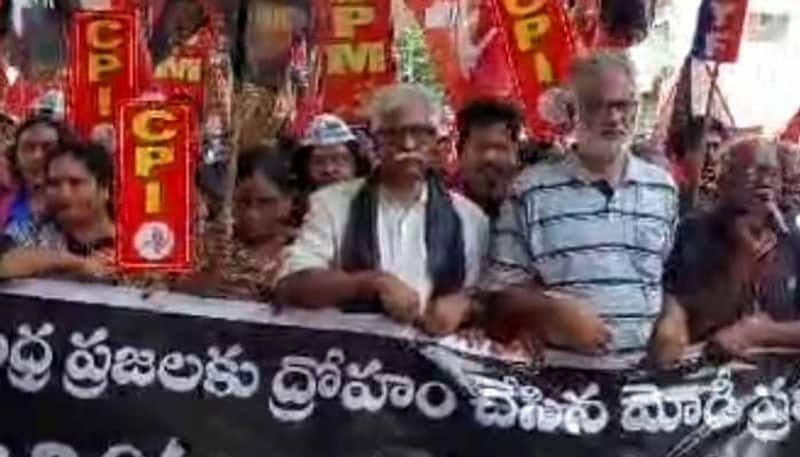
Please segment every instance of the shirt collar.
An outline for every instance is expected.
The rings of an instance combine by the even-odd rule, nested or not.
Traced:
[[[645,174],[644,162],[629,152],[626,152],[624,171],[621,183],[626,183],[641,182]],[[567,173],[573,178],[578,180],[586,184],[590,184],[597,180],[591,177],[589,173],[582,165],[575,153],[568,153],[564,161]]]
[[[424,181],[420,182],[421,190],[414,201],[407,203],[400,200],[392,195],[385,187],[381,186],[379,193],[380,202],[387,205],[394,206],[412,207],[418,205],[423,205],[427,204],[429,196],[428,187]]]

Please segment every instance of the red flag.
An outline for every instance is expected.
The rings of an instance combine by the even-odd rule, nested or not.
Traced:
[[[504,37],[500,29],[500,25],[490,2],[477,0],[407,0],[406,2],[423,28],[428,49],[453,106],[457,109],[468,99],[479,97],[518,98],[515,88],[515,82]]]
[[[323,71],[321,92],[324,110],[338,115],[352,121],[360,117],[362,105],[376,88],[392,83],[396,80],[391,46],[393,35],[391,15],[391,0],[378,0],[368,3],[340,3],[333,0],[322,0],[318,2],[319,19],[315,25],[316,40],[320,47]]]
[[[539,97],[549,88],[561,83],[568,77],[569,67],[575,53],[575,44],[571,28],[560,0],[487,0],[493,7],[507,44],[507,54],[512,62],[516,79],[517,91],[523,104],[527,123],[533,135],[538,137],[549,136],[553,134],[551,126],[541,118],[538,108]]]
[[[703,0],[698,15],[698,22],[691,54],[699,59],[711,60],[719,62],[735,62],[738,56],[748,4],[748,0]]]
[[[148,101],[129,101],[122,107],[120,123],[121,150],[117,172],[119,191],[117,199],[117,260],[121,267],[131,269],[186,270],[191,266],[192,258],[193,187],[192,182],[194,158],[197,154],[196,121],[193,108],[186,104]]]
[[[135,13],[120,11],[84,11],[75,13],[72,32],[69,95],[69,111],[71,120],[79,131],[88,136],[97,125],[113,125],[118,110],[124,101],[137,96],[138,70],[138,33]]]

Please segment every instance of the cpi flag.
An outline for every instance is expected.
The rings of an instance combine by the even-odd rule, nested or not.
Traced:
[[[117,172],[119,191],[117,199],[117,260],[124,269],[185,270],[191,266],[192,258],[191,240],[193,213],[193,194],[192,171],[197,149],[194,109],[189,104],[146,101],[130,101],[123,106],[121,112],[121,150]]]
[[[698,15],[698,21],[692,51],[692,56],[701,59],[728,63],[735,62],[738,57],[745,19],[747,11],[748,0],[703,0]]]
[[[556,0],[487,0],[492,5],[508,47],[509,64],[513,66],[519,96],[523,104],[527,124],[533,136],[540,137],[547,137],[555,134],[551,125],[541,117],[539,110],[539,99],[544,92],[564,81],[568,76],[569,68],[575,53],[575,43],[572,30],[561,2]]]
[[[138,43],[138,32],[135,14],[131,12],[111,11],[84,11],[75,13],[72,28],[69,98],[69,112],[71,120],[79,131],[85,135],[89,135],[98,128],[115,125],[115,116],[123,101],[135,97],[137,89],[138,65],[137,59]]]

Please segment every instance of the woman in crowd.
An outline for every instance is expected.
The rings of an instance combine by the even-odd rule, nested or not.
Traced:
[[[47,116],[37,116],[27,120],[20,125],[16,132],[12,146],[8,150],[7,158],[19,187],[10,207],[7,220],[2,221],[5,225],[5,233],[11,237],[15,243],[24,244],[32,241],[46,216],[45,164],[49,153],[58,148],[60,143],[72,140],[72,135],[65,125]]]
[[[173,284],[173,289],[201,295],[232,297],[245,299],[268,300],[271,294],[273,277],[281,265],[281,251],[292,237],[291,215],[292,199],[288,157],[269,148],[260,147],[243,152],[238,164],[237,181],[234,197],[235,236],[233,246],[225,247],[222,234],[211,225],[206,225],[202,233],[201,260],[209,261],[209,256],[226,255],[225,251],[231,254],[231,263],[212,271],[200,271]],[[201,203],[216,198],[213,173],[199,173]]]
[[[292,196],[290,189],[289,162],[284,155],[270,149],[260,148],[244,154],[239,163],[236,189],[234,197],[235,205],[235,238],[252,269],[259,272],[259,276],[265,285],[271,285],[273,276],[280,265],[281,252],[284,246],[291,240],[293,231],[291,225]]]
[[[7,278],[32,276],[62,272],[68,272],[92,276],[102,275],[109,272],[115,232],[111,209],[111,194],[113,175],[113,166],[110,157],[100,145],[73,143],[50,149],[45,160],[46,184],[44,193],[51,216],[32,237],[22,242],[17,242],[7,235],[0,242],[0,251],[5,252],[0,259],[0,277]]]
[[[299,194],[293,219],[298,226],[307,208],[307,197],[321,187],[368,174],[371,169],[370,161],[361,154],[358,139],[345,122],[334,115],[323,114],[314,118],[301,143],[301,147],[293,154],[291,172],[295,179]]]

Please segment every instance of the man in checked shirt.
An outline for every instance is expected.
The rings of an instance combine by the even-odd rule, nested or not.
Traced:
[[[490,265],[482,283],[488,294],[485,309],[489,334],[497,339],[532,339],[549,346],[595,355],[645,349],[656,327],[659,340],[686,339],[681,331],[679,309],[662,291],[661,283],[663,267],[671,248],[678,216],[676,187],[667,172],[632,155],[629,147],[635,124],[638,106],[633,65],[625,55],[608,52],[602,52],[576,61],[572,70],[572,86],[577,106],[576,130],[577,148],[560,162],[532,166],[522,172],[513,186],[511,196],[503,205],[493,233],[489,259]]]

